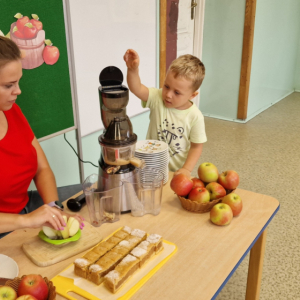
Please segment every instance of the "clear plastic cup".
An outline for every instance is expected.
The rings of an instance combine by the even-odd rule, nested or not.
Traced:
[[[86,178],[83,184],[83,189],[85,196],[90,218],[90,221],[93,226],[98,227],[105,223],[111,223],[119,221],[120,218],[121,202],[123,194],[123,183],[119,181],[113,183],[109,180],[97,174],[93,174]]]
[[[124,185],[124,192],[131,206],[131,212],[132,216],[139,217],[148,214],[159,215],[161,208],[162,192],[164,176],[162,172],[153,168],[145,167],[145,168],[136,170],[137,174],[134,175],[134,180],[129,180],[123,181]]]

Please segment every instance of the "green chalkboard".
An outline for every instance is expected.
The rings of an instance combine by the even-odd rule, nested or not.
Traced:
[[[66,129],[74,127],[74,120],[68,58],[64,15],[63,4],[62,0],[53,0],[49,1],[35,0],[0,0],[0,30],[6,35],[10,30],[11,24],[17,20],[14,16],[19,13],[32,19],[31,14],[36,14],[43,25],[43,29],[45,32],[45,39],[50,39],[59,50],[60,55],[58,60],[55,64],[51,65],[44,63],[38,67],[31,69],[23,69],[23,76],[20,82],[20,86],[22,94],[18,96],[17,102],[30,124],[37,138],[45,137],[59,132]]]

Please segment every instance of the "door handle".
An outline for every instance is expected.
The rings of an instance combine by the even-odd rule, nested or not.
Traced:
[[[195,19],[194,18],[195,10],[195,6],[196,8],[197,4],[196,0],[191,0],[191,20]]]

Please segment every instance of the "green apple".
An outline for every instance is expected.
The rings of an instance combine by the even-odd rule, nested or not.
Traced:
[[[12,287],[8,286],[1,286],[0,289],[0,300],[13,300],[17,299],[17,294],[16,292]]]
[[[217,167],[213,164],[208,162],[207,162],[200,164],[200,166],[198,168],[198,173],[199,179],[206,183],[212,182],[216,182],[218,179],[219,175]]]

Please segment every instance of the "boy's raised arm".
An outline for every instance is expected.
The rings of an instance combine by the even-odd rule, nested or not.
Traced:
[[[142,84],[140,79],[139,72],[139,68],[138,70],[140,60],[137,52],[131,49],[128,49],[125,54],[124,56],[124,60],[126,63],[128,69],[127,70],[127,81],[130,91],[143,101],[147,101],[148,100],[149,92],[148,88]]]

